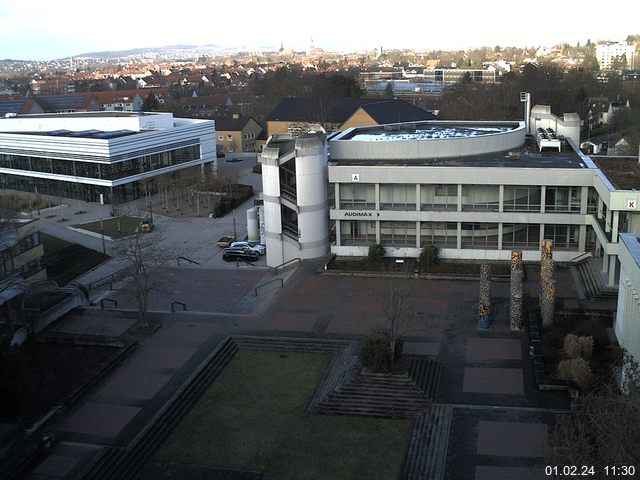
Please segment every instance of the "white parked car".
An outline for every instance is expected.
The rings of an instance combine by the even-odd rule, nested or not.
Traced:
[[[260,256],[265,255],[266,251],[266,246],[262,244],[255,242],[241,241],[231,242],[230,247],[233,248],[249,248],[252,250],[257,252]]]

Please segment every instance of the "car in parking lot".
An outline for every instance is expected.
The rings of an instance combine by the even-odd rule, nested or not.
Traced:
[[[225,248],[229,247],[232,242],[234,241],[233,237],[229,236],[223,236],[216,242],[217,246],[222,247],[220,248]]]
[[[230,243],[229,247],[236,248],[249,248],[259,253],[260,257],[261,256],[266,254],[266,246],[262,244],[256,242],[240,241]]]
[[[259,259],[259,253],[255,251],[250,248],[240,247],[229,247],[224,249],[222,257],[224,261],[230,262],[236,260],[240,260],[250,262],[255,261]]]

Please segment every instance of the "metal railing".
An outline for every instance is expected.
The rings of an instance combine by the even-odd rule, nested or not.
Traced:
[[[587,258],[592,257],[592,252],[588,251],[586,251],[571,259],[568,263],[571,264],[578,263],[583,260]]]
[[[256,286],[254,290],[255,295],[257,298],[259,290],[275,282],[280,282],[280,288],[283,288],[283,283],[284,283],[282,278],[275,278],[263,284]]]
[[[109,290],[113,290],[113,282],[117,279],[122,275],[129,271],[129,267],[127,267],[113,273],[99,279],[93,282],[88,285],[88,291],[90,292],[94,290],[98,286],[103,284],[108,283],[109,287]]]
[[[178,266],[180,265],[180,261],[183,260],[193,264],[200,265],[200,263],[196,261],[182,256],[178,256],[177,258],[177,262]]]
[[[278,274],[291,268],[298,265],[301,261],[301,259],[299,258],[293,258],[275,267],[274,268],[274,274]]]

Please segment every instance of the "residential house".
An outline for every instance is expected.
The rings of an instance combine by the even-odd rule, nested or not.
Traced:
[[[216,141],[216,145],[218,154],[224,154],[256,152],[256,141],[263,130],[261,126],[256,120],[251,117],[242,117],[235,113],[232,117],[215,117]]]
[[[326,132],[341,131],[354,126],[378,125],[388,123],[406,122],[436,119],[435,115],[429,112],[402,100],[395,100],[364,98],[286,98],[267,116],[267,136],[278,134],[290,134],[297,136],[312,130],[317,130],[320,125]]]

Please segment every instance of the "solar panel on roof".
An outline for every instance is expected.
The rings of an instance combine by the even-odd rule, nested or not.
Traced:
[[[69,137],[70,136],[75,137],[84,137],[88,136],[93,135],[99,132],[98,130],[92,129],[93,130],[78,131],[70,133]]]
[[[49,132],[48,134],[52,136],[65,136],[72,132],[68,131],[70,130],[60,129],[62,130],[57,130]]]
[[[95,138],[106,139],[116,138],[118,137],[127,135],[133,133],[132,131],[128,130],[115,130],[117,131],[100,132],[95,134],[94,136]]]

